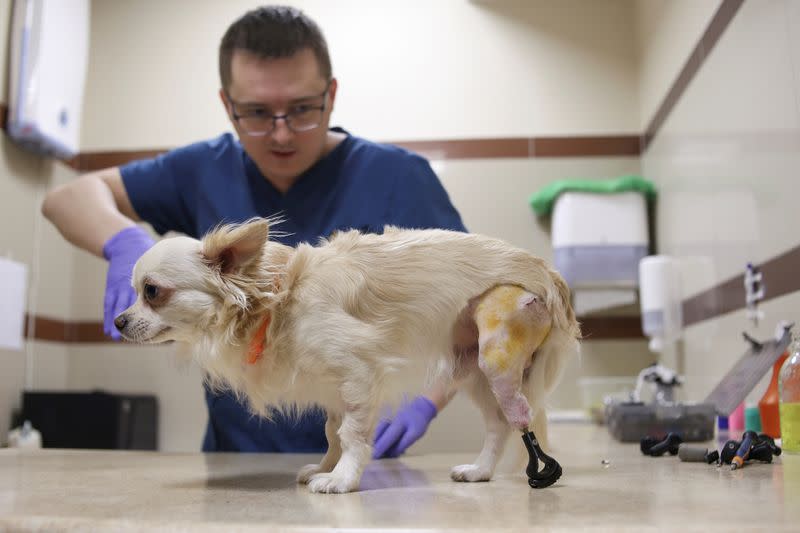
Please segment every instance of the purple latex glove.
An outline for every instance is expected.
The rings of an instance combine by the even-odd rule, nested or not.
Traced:
[[[131,285],[132,270],[136,262],[154,243],[148,234],[138,226],[131,226],[120,231],[111,237],[103,246],[103,255],[109,261],[104,302],[104,333],[116,340],[120,340],[120,334],[114,325],[114,318],[136,301],[136,294]]]
[[[373,451],[373,458],[398,457],[425,433],[431,421],[437,414],[437,408],[431,401],[423,396],[417,396],[414,400],[401,406],[393,420],[382,419],[376,428],[375,441]]]

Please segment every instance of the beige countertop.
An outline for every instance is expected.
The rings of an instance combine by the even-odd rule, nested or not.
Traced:
[[[330,528],[416,530],[469,529],[546,530],[591,529],[640,531],[645,528],[717,531],[760,529],[800,531],[800,456],[783,455],[773,464],[749,464],[737,472],[700,463],[681,463],[676,456],[644,457],[636,444],[620,444],[610,438],[605,428],[586,424],[552,424],[551,437],[556,447],[552,454],[563,466],[564,476],[552,488],[530,490],[523,473],[500,475],[489,483],[466,484],[449,481],[449,467],[472,459],[462,455],[428,455],[373,462],[364,474],[361,492],[342,495],[315,495],[293,481],[296,470],[316,457],[307,455],[169,453],[71,450],[0,451],[0,531],[122,530],[127,531],[238,531],[262,529],[273,531],[318,531]],[[521,440],[514,438],[508,446],[522,446]]]

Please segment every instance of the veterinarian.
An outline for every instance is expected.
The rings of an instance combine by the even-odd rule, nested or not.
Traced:
[[[157,157],[90,173],[48,193],[42,211],[69,242],[109,261],[104,306],[104,328],[107,335],[120,339],[112,320],[136,300],[130,281],[134,263],[154,242],[136,222],[148,222],[160,235],[173,230],[197,238],[221,222],[241,222],[252,217],[282,215],[277,240],[289,245],[310,242],[339,230],[356,228],[365,232],[381,232],[386,223],[407,228],[441,228],[466,231],[444,188],[425,159],[402,149],[371,142],[329,125],[338,89],[323,34],[317,24],[296,8],[271,6],[252,10],[234,22],[223,36],[219,48],[220,98],[237,136],[228,133],[167,152]],[[203,451],[277,452],[323,452],[326,447],[323,413],[306,415],[296,422],[279,417],[272,423],[252,416],[230,393],[217,394],[207,389],[208,424],[203,444]],[[424,434],[431,420],[449,399],[442,391],[433,390],[404,404],[393,419],[381,421],[376,432],[375,457],[397,456]]]

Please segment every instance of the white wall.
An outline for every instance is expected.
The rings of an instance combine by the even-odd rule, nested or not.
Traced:
[[[661,251],[682,258],[701,257],[709,267],[692,281],[695,292],[742,273],[748,261],[756,264],[772,258],[800,244],[796,228],[800,226],[800,212],[796,207],[800,145],[800,4],[793,0],[753,0],[745,2],[703,65],[642,160],[643,170],[662,190],[657,225]],[[757,338],[771,338],[778,320],[786,319],[800,324],[797,292],[770,301],[762,307],[767,316],[757,328],[751,325],[742,309],[688,328],[684,348],[688,392],[698,398],[706,394],[746,349],[740,332],[747,331]],[[770,295],[770,278],[763,280]]]
[[[76,174],[64,166],[23,150],[4,136],[0,141],[0,232],[0,255],[25,264],[28,270],[28,286],[26,310],[30,314],[63,319],[69,315],[71,279],[74,251],[40,215],[39,207],[47,187],[66,182]],[[24,342],[21,350],[0,349],[0,444],[5,442],[11,419],[12,410],[19,408],[22,391],[27,387],[40,388],[64,388],[67,382],[68,348],[64,344],[29,340]]]
[[[639,108],[639,131],[644,131],[692,52],[712,17],[721,4],[720,0],[635,0],[634,31],[636,38]]]
[[[306,10],[322,26],[327,38],[340,88],[333,120],[357,134],[379,140],[430,139],[631,132],[638,132],[635,48],[632,35],[633,12],[628,1],[546,0],[473,2],[462,0],[412,0],[405,2],[354,0],[289,2]],[[95,1],[92,5],[92,53],[86,97],[82,147],[85,151],[175,146],[215,135],[228,127],[218,95],[217,47],[224,30],[239,15],[261,2],[197,0],[141,0],[134,2]]]

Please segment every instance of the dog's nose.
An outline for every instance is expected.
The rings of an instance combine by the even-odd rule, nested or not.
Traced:
[[[115,318],[114,323],[116,327],[119,331],[122,331],[128,323],[128,319],[125,314],[121,314]]]

